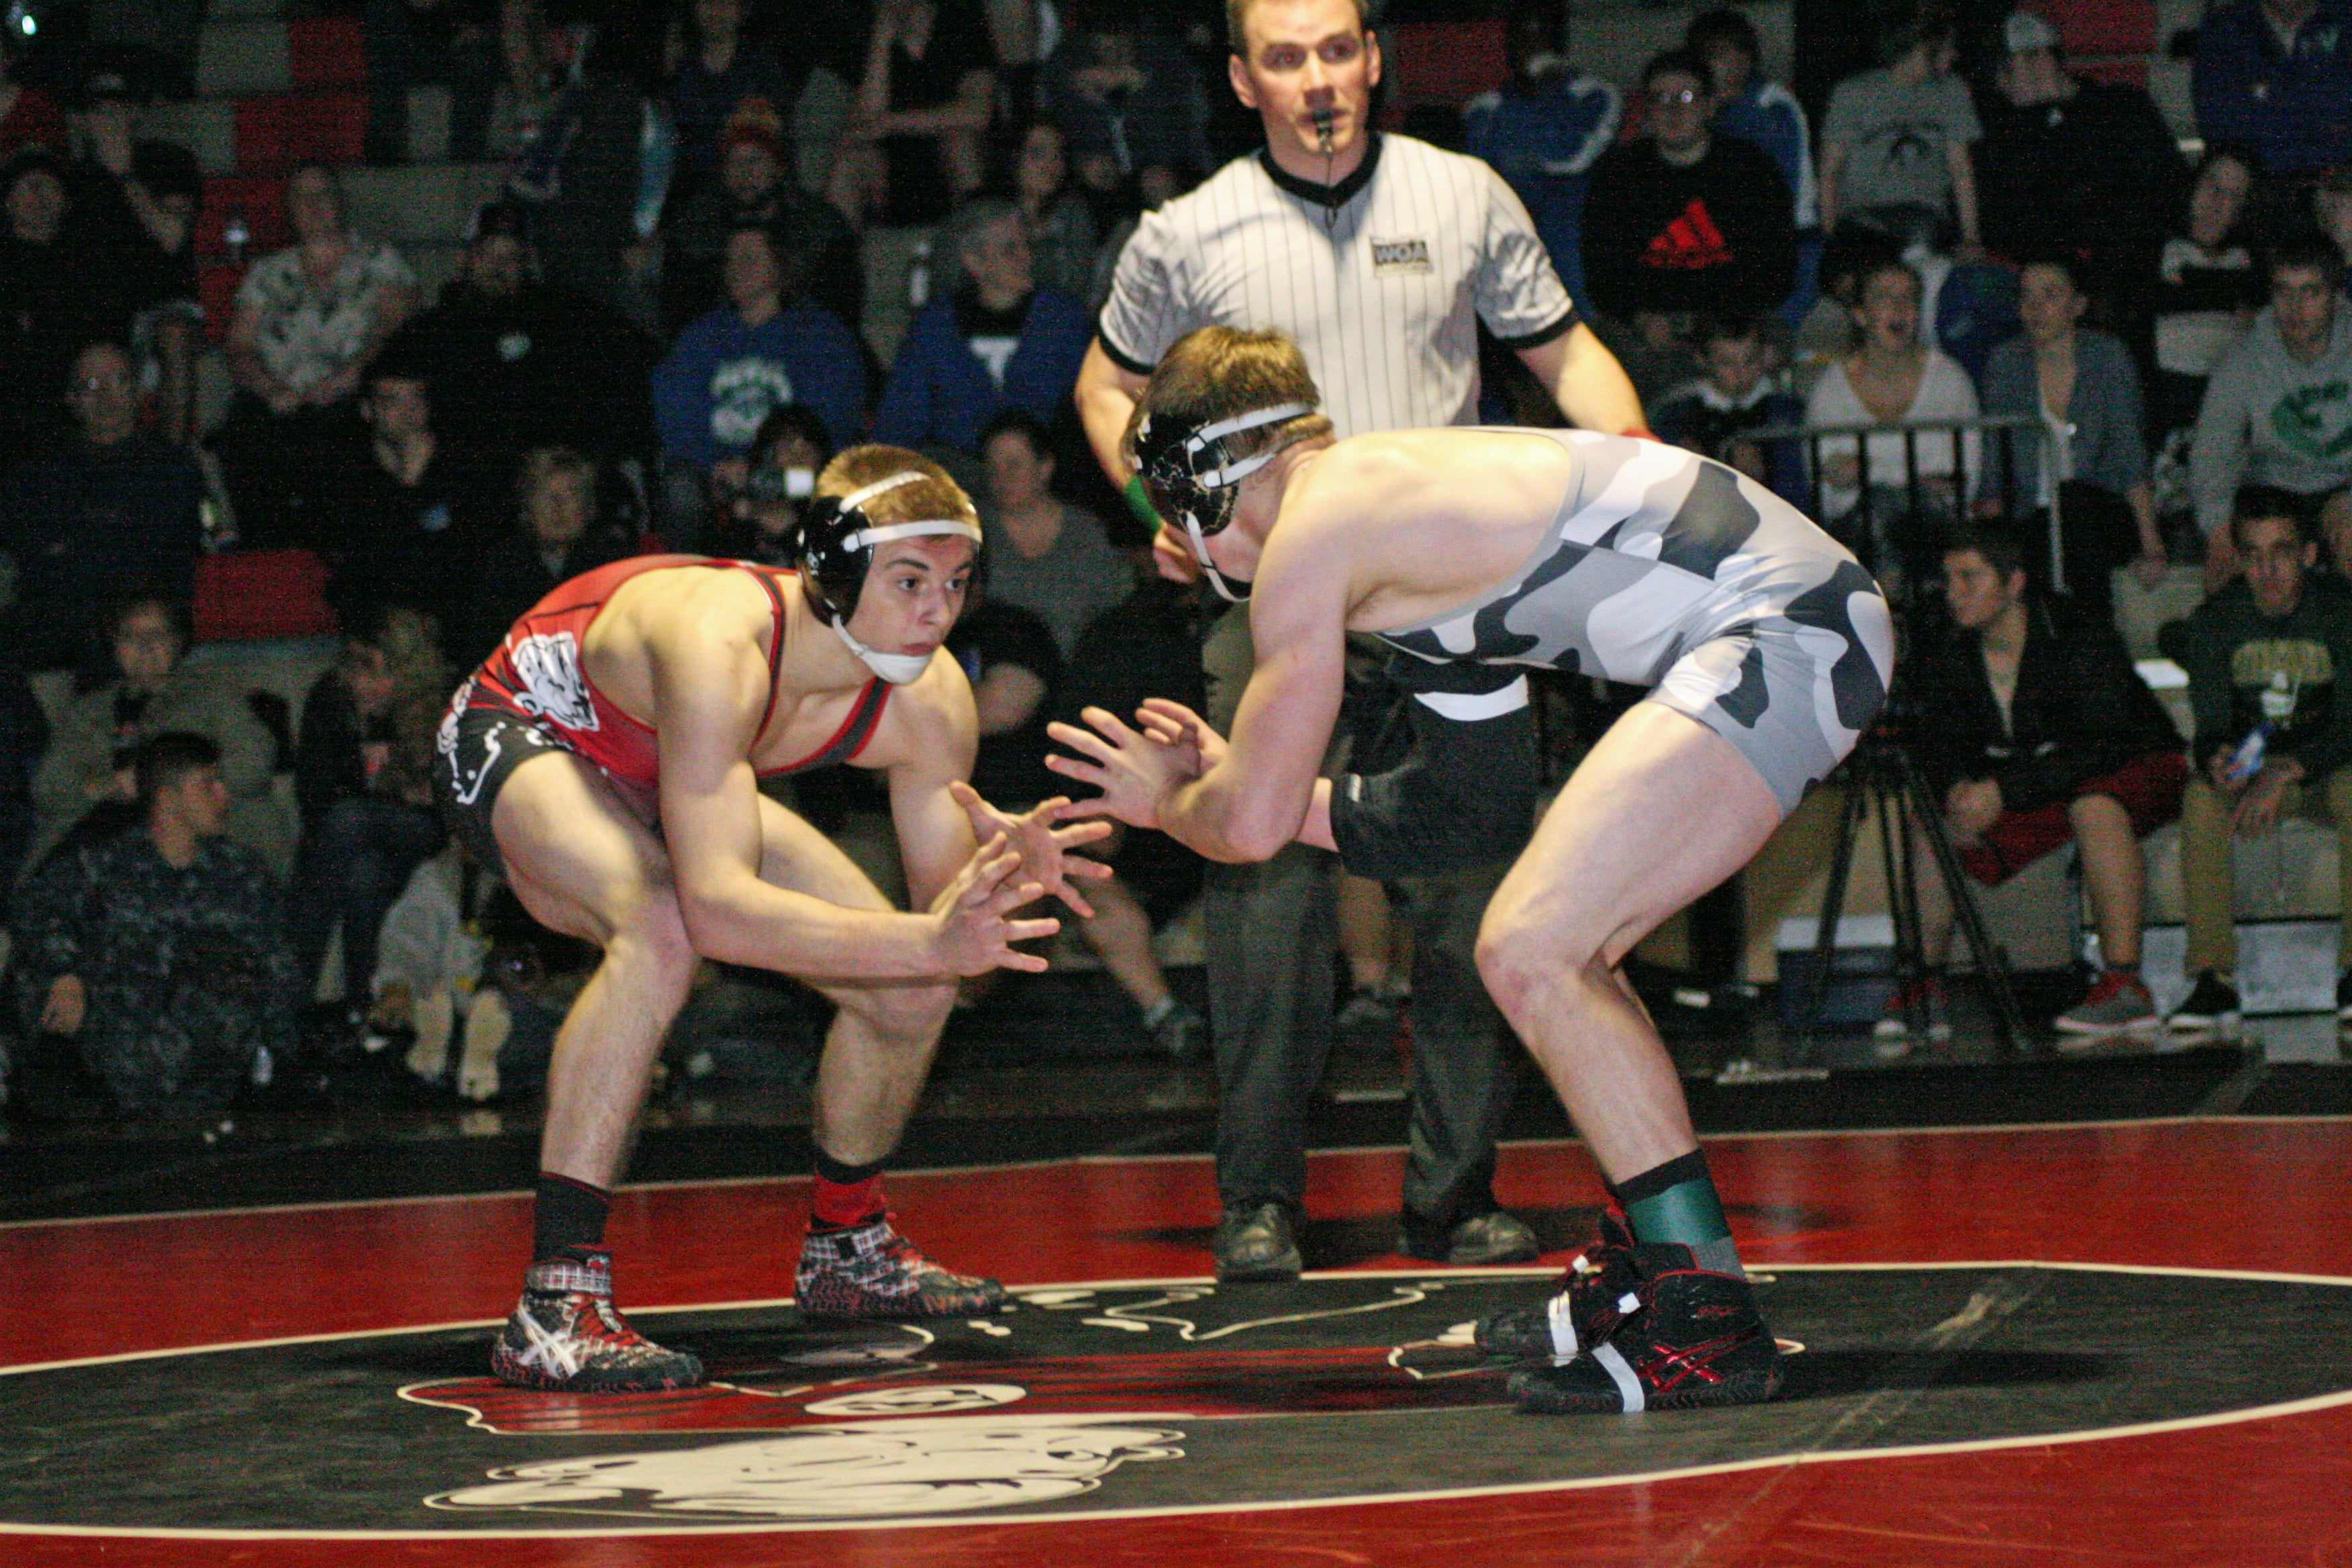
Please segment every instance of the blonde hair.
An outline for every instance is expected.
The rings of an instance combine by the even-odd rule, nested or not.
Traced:
[[[1163,355],[1136,405],[1122,440],[1122,455],[1130,468],[1137,466],[1137,430],[1146,415],[1192,429],[1247,412],[1296,402],[1319,410],[1320,394],[1295,342],[1276,331],[1248,331],[1211,325],[1184,335]],[[1333,433],[1332,422],[1318,410],[1231,437],[1233,457],[1242,459]]]
[[[916,471],[924,477],[871,497],[860,509],[876,524],[962,517],[978,526],[978,514],[971,499],[940,464],[909,449],[871,443],[845,450],[836,456],[819,472],[814,493],[820,499],[840,498],[905,471]]]

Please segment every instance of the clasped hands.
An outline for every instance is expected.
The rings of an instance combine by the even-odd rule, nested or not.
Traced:
[[[1090,730],[1058,721],[1046,727],[1051,739],[1080,755],[1050,754],[1044,760],[1050,770],[1102,791],[1099,797],[1061,805],[1062,817],[1109,816],[1136,828],[1160,828],[1162,805],[1171,794],[1216,766],[1226,754],[1227,743],[1198,713],[1172,700],[1152,697],[1137,710],[1137,727],[1131,727],[1103,708],[1088,707],[1081,712]]]

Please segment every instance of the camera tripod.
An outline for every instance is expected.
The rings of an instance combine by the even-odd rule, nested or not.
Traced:
[[[1796,1051],[1802,1063],[1811,1059],[1830,981],[1855,845],[1873,805],[1895,934],[1894,973],[1912,1039],[1925,1039],[1929,1023],[1915,846],[1924,839],[1949,900],[1955,923],[1968,944],[1978,983],[1992,1014],[2000,1052],[2004,1058],[2024,1055],[2026,1037],[2005,955],[1991,938],[1964,868],[1943,824],[1941,805],[1895,733],[1882,726],[1866,732],[1844,767],[1846,792],[1820,912],[1806,1002],[1800,1015]]]

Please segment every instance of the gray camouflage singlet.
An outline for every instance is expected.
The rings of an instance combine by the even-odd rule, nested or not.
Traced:
[[[1542,542],[1517,574],[1477,599],[1432,620],[1378,635],[1391,647],[1427,660],[1536,665],[1654,689],[1648,699],[1694,718],[1730,741],[1769,783],[1785,814],[1847,754],[1882,706],[1893,670],[1893,629],[1884,596],[1853,557],[1793,507],[1729,467],[1652,441],[1578,431],[1528,429],[1518,433],[1558,440],[1577,461],[1577,474]]]

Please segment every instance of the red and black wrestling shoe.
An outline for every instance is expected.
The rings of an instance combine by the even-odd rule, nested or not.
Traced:
[[[492,1347],[490,1370],[499,1380],[517,1386],[572,1393],[632,1393],[682,1389],[701,1384],[706,1374],[697,1356],[658,1347],[629,1328],[614,1307],[610,1253],[602,1249],[569,1247],[553,1258],[534,1262],[527,1272],[523,1296]]]
[[[1481,1318],[1475,1327],[1475,1343],[1489,1354],[1530,1361],[1565,1360],[1607,1340],[1627,1315],[1637,1307],[1640,1279],[1633,1263],[1634,1240],[1623,1220],[1613,1211],[1602,1212],[1600,1238],[1579,1254],[1555,1283],[1555,1294],[1539,1306],[1504,1309]]]
[[[896,1232],[887,1214],[855,1226],[808,1234],[796,1271],[796,1302],[803,1318],[910,1320],[992,1314],[1003,1307],[1006,1294],[998,1280],[955,1275],[927,1257]]]
[[[1758,1311],[1744,1278],[1699,1269],[1687,1247],[1668,1244],[1636,1247],[1632,1259],[1640,1279],[1637,1306],[1611,1334],[1570,1360],[1514,1373],[1507,1387],[1523,1412],[1544,1414],[1591,1412],[1634,1414],[1650,1409],[1680,1409],[1764,1402],[1778,1393],[1782,1376],[1777,1342]]]

